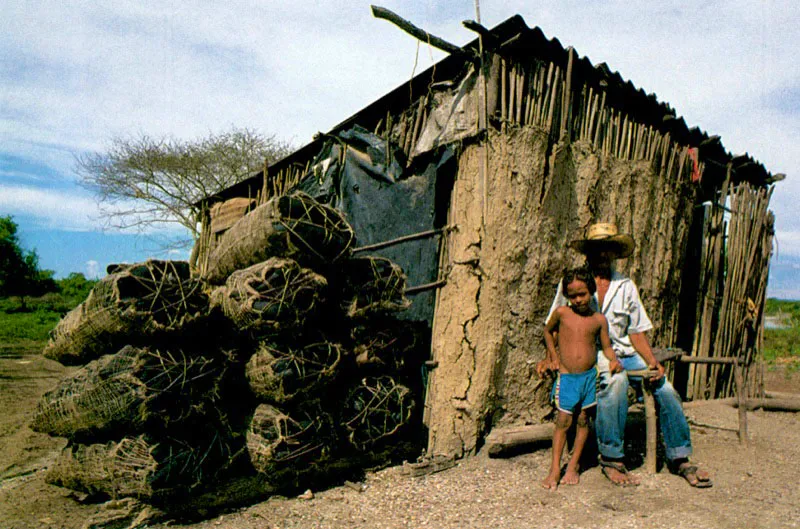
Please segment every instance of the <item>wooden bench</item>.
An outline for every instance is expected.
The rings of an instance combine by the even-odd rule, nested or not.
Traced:
[[[742,373],[743,369],[737,358],[708,358],[692,357],[678,349],[653,349],[654,356],[662,364],[672,361],[687,363],[723,364],[733,365],[739,423],[738,434],[740,443],[745,444],[747,440],[747,420],[746,413],[748,405],[746,401]],[[485,442],[490,458],[499,456],[514,448],[538,442],[547,441],[552,438],[553,427],[552,423],[538,424],[492,430]],[[656,473],[657,441],[658,434],[655,398],[648,384],[642,383],[645,414],[646,442],[645,471],[649,473]],[[627,376],[652,377],[657,371],[647,370],[627,370]]]
[[[653,350],[657,360],[663,364],[669,361],[677,361],[685,363],[695,363],[733,365],[734,377],[737,398],[738,418],[738,437],[741,444],[747,444],[747,434],[746,399],[742,373],[743,369],[737,357],[717,358],[692,357],[679,350],[667,349]],[[648,384],[642,383],[645,412],[646,440],[645,471],[649,473],[656,473],[657,441],[657,421],[654,396]],[[655,375],[657,371],[645,369],[626,371],[628,376],[636,376],[647,379]]]

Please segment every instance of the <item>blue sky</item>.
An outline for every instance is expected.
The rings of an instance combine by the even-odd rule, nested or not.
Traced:
[[[101,274],[110,262],[139,261],[151,256],[187,258],[188,251],[165,252],[163,242],[184,234],[172,229],[140,234],[122,234],[103,226],[94,197],[75,184],[75,156],[104,148],[111,137],[144,134],[192,139],[237,126],[255,129],[303,145],[317,132],[328,129],[443,56],[384,21],[372,18],[367,1],[245,1],[119,2],[6,0],[0,22],[0,215],[12,214],[19,224],[23,244],[38,251],[42,265],[63,276],[72,271]],[[794,58],[800,38],[800,8],[795,1],[662,1],[658,2],[481,0],[482,23],[490,27],[517,13],[596,63],[604,62],[643,89],[670,103],[689,124],[721,136],[724,146],[735,155],[747,151],[774,172],[785,172],[789,178],[778,185],[771,204],[777,216],[777,241],[769,294],[800,299],[800,219],[793,204],[800,196],[800,148],[800,63]],[[461,26],[461,20],[475,18],[475,0],[391,1],[380,3],[436,34],[460,46],[475,37]]]

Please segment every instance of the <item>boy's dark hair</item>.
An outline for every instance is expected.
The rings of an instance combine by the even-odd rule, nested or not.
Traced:
[[[596,284],[592,273],[587,267],[583,266],[584,267],[573,268],[565,270],[562,280],[562,291],[565,297],[567,295],[567,286],[576,279],[585,283],[589,291],[589,293],[593,295],[596,291]]]

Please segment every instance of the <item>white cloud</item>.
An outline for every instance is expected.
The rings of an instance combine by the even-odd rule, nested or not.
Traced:
[[[37,10],[22,2],[6,4],[0,26],[0,144],[2,151],[46,164],[60,182],[71,179],[74,153],[101,148],[110,136],[142,133],[192,138],[237,125],[276,134],[302,145],[317,131],[325,131],[410,78],[416,60],[418,73],[443,56],[431,51],[388,22],[373,18],[365,1],[320,2],[268,2],[256,9],[248,0],[215,3],[193,0],[177,3],[106,3],[52,0],[39,2]],[[800,196],[800,177],[793,174],[800,165],[800,103],[800,62],[795,58],[800,32],[800,4],[789,0],[633,3],[621,0],[598,2],[509,0],[482,4],[482,23],[490,27],[517,13],[597,64],[604,61],[638,86],[670,103],[689,124],[722,136],[723,144],[734,153],[748,151],[774,172],[786,172],[790,178],[778,184],[773,200],[781,251],[800,256],[800,220],[795,220],[795,197]],[[0,209],[32,214],[44,225],[67,229],[97,229],[98,209],[90,197],[80,192],[1,186]],[[475,17],[473,2],[389,0],[382,4],[435,34],[460,45],[476,37],[460,21]],[[789,97],[784,104],[775,104],[775,97]]]
[[[0,183],[0,211],[4,215],[31,217],[32,221],[27,223],[29,228],[43,228],[67,231],[103,231],[116,232],[120,230],[104,226],[100,207],[95,199],[79,191],[50,189],[18,185],[8,185]],[[168,226],[163,228],[150,228],[142,233],[157,233],[166,237],[173,235],[185,235],[185,230]]]
[[[87,231],[95,229],[99,224],[99,214],[97,204],[93,199],[76,193],[50,190],[29,186],[16,186],[0,184],[0,211],[16,216],[31,216],[37,219],[41,227],[57,228],[72,231]]]
[[[796,258],[800,257],[800,231],[780,231],[775,234],[774,241],[775,258],[781,259],[785,257],[788,258]]]
[[[85,263],[86,267],[86,277],[89,279],[96,279],[100,277],[99,262],[95,260],[90,260]]]

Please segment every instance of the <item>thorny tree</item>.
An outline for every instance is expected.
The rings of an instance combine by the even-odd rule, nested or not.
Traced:
[[[167,137],[158,139],[143,135],[132,138],[114,137],[106,152],[88,153],[77,158],[76,170],[83,185],[96,193],[101,203],[102,214],[111,226],[122,229],[144,229],[156,225],[177,224],[187,228],[195,240],[199,234],[196,225],[196,203],[250,176],[270,163],[290,152],[290,145],[272,136],[263,136],[251,130],[234,128],[229,131],[190,141],[181,140]]]

